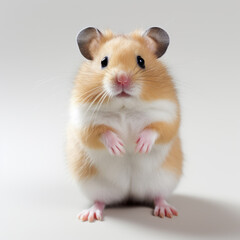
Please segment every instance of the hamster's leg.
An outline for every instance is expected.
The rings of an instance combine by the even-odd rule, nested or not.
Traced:
[[[101,221],[103,218],[103,211],[105,207],[105,204],[102,202],[100,202],[96,201],[93,206],[88,209],[86,209],[79,213],[77,217],[81,220],[83,221],[87,221],[92,222],[96,219]]]
[[[183,156],[181,148],[181,142],[179,137],[176,137],[168,154],[164,162],[162,163],[161,167],[162,171],[167,171],[168,173],[165,177],[165,184],[169,184],[166,189],[170,190],[170,192],[164,195],[168,196],[172,191],[175,187],[179,180],[182,174],[182,170]],[[173,216],[177,216],[178,214],[177,210],[166,201],[164,196],[160,194],[154,198],[154,203],[155,207],[154,211],[154,215],[162,218],[166,216],[167,217],[172,218]],[[172,181],[169,174],[171,174],[170,173],[178,179],[177,182]],[[171,181],[173,184],[171,187]]]
[[[166,217],[164,216],[171,218],[174,216],[178,216],[178,213],[176,209],[172,206],[162,197],[156,197],[154,200],[154,206],[155,204],[154,212],[154,216],[158,216],[162,218]]]
[[[78,215],[79,219],[84,221],[88,221],[101,220],[103,215],[104,206],[110,202],[113,198],[118,200],[125,195],[109,182],[102,179],[98,178],[99,174],[98,169],[87,152],[87,148],[98,149],[103,149],[112,145],[117,142],[123,147],[122,141],[118,136],[115,130],[107,126],[103,125],[98,125],[91,127],[83,129],[85,130],[75,128],[70,125],[68,129],[67,142],[67,152],[68,164],[72,172],[76,178],[82,185],[83,189],[85,193],[89,198],[93,200],[94,204],[92,207],[83,211]],[[109,156],[110,160],[113,157]],[[107,196],[108,193],[111,196]]]

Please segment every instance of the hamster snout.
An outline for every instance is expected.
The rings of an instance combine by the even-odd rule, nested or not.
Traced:
[[[124,73],[121,73],[116,76],[116,81],[117,85],[124,88],[124,87],[128,87],[130,83],[131,79],[130,80],[130,76],[128,76],[128,75]]]
[[[137,83],[136,82],[134,74],[131,71],[115,67],[114,69],[111,69],[107,72],[103,81],[103,87],[106,91],[110,95],[113,97],[131,97],[139,95],[136,89],[139,84]]]
[[[118,92],[117,96],[122,96],[120,97],[126,96],[130,96],[129,92],[130,92],[131,81],[131,77],[127,74],[124,72],[119,72],[121,73],[117,74],[115,80],[116,78],[115,85],[116,91]]]

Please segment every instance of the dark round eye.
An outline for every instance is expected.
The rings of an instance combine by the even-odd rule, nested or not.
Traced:
[[[106,56],[102,59],[101,64],[102,68],[105,68],[108,64],[108,57]]]
[[[137,56],[137,63],[139,66],[140,67],[143,69],[145,68],[145,61],[144,60],[141,56]]]

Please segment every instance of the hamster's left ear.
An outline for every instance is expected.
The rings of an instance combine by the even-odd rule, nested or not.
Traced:
[[[147,38],[148,41],[151,49],[152,49],[157,58],[161,57],[166,51],[168,47],[170,40],[168,35],[167,32],[162,29],[158,27],[151,27],[146,31],[144,32],[143,37]]]
[[[80,51],[84,57],[88,59],[89,60],[93,60],[93,56],[95,51],[98,47],[101,39],[102,38],[102,34],[97,28],[91,27],[87,27],[89,28],[86,28],[81,31],[80,32],[77,37],[77,41]]]

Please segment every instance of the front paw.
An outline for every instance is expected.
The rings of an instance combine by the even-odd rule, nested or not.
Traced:
[[[136,152],[143,153],[149,153],[151,150],[158,136],[158,133],[155,131],[150,129],[146,129],[142,131],[139,136],[136,143],[137,145],[135,151]]]
[[[108,150],[111,155],[119,155],[117,156],[124,154],[125,152],[123,141],[119,138],[117,134],[109,130],[103,134],[102,133],[101,139],[103,143]]]

